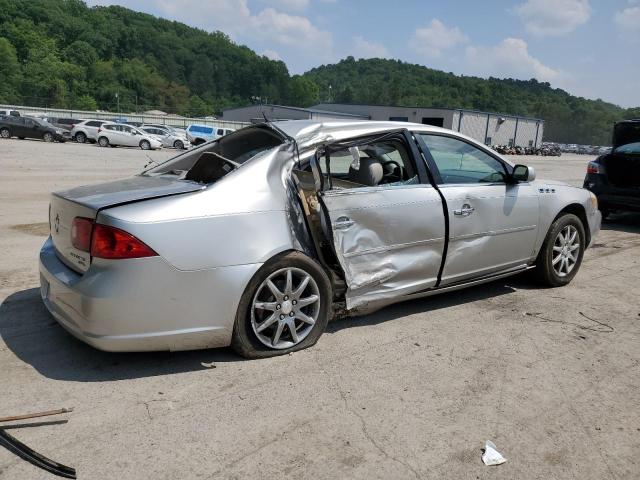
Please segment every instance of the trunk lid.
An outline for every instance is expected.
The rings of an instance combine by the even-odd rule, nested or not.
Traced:
[[[84,252],[73,247],[71,236],[72,223],[75,217],[83,217],[95,220],[99,211],[119,205],[167,196],[188,193],[200,190],[206,187],[198,183],[175,179],[169,176],[137,176],[130,178],[96,185],[84,186],[52,194],[51,199],[49,217],[52,240],[61,261],[74,270],[83,273],[89,268],[91,260],[89,252]]]

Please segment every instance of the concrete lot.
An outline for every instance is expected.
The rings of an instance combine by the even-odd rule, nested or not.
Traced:
[[[609,479],[638,479],[640,473],[640,215],[622,215],[609,222],[586,255],[581,271],[568,288],[541,290],[525,278],[517,277],[464,291],[393,306],[370,316],[333,322],[316,347],[293,355],[261,361],[243,361],[227,349],[169,354],[107,354],[85,346],[63,331],[46,312],[39,299],[37,253],[47,234],[48,192],[76,185],[107,180],[136,173],[148,160],[140,150],[102,149],[95,146],[8,140],[0,144],[0,416],[74,406],[72,414],[45,419],[41,427],[12,429],[8,432],[54,460],[77,467],[80,479],[266,478]],[[589,156],[525,157],[520,161],[536,166],[539,176],[581,184]],[[52,477],[0,448],[0,479],[43,479]],[[489,438],[509,460],[500,467],[485,467],[480,460],[482,447]],[[172,151],[148,152],[155,161],[169,157]]]

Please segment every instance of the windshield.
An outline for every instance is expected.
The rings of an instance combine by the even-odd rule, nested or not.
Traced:
[[[145,175],[170,173],[178,175],[190,170],[201,158],[215,158],[215,162],[220,158],[231,161],[235,164],[242,164],[259,154],[283,144],[283,139],[271,129],[263,126],[252,126],[236,131],[217,140],[206,144],[199,148],[187,152],[144,172]],[[207,156],[208,153],[216,154]]]
[[[43,126],[55,128],[57,128],[48,122],[42,119],[36,118],[32,119],[37,123]]]
[[[640,154],[640,142],[633,142],[635,143],[631,143],[623,145],[614,149],[613,151],[614,153],[629,154]]]

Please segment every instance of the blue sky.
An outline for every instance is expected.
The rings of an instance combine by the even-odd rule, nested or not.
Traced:
[[[118,4],[208,30],[222,30],[238,43],[244,44],[261,54],[284,61],[292,73],[301,73],[317,65],[335,62],[349,55],[359,58],[382,57],[399,59],[458,74],[528,79],[535,78],[587,98],[599,98],[627,107],[640,107],[640,0],[461,0],[446,2],[437,0],[89,0],[90,5]]]

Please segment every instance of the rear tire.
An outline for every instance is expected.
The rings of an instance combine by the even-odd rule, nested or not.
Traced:
[[[330,317],[332,308],[332,298],[330,282],[322,267],[315,261],[300,252],[289,252],[271,260],[261,267],[249,283],[240,301],[236,316],[231,346],[241,356],[252,359],[282,355],[310,347],[316,343],[324,331]]]
[[[535,274],[542,284],[551,287],[559,287],[569,284],[578,272],[581,265],[585,249],[586,239],[584,227],[580,219],[572,214],[563,214],[554,221],[550,228],[537,258]]]
[[[108,138],[104,137],[99,137],[98,141],[98,145],[102,147],[107,147],[109,146],[109,142]]]
[[[88,140],[87,139],[86,135],[82,132],[78,132],[75,137],[76,142],[79,143],[84,143]]]
[[[11,137],[11,133],[9,129],[5,127],[4,127],[0,129],[0,137],[6,139],[12,138]]]
[[[150,150],[151,148],[150,142],[146,140],[142,140],[139,145],[142,150]]]

